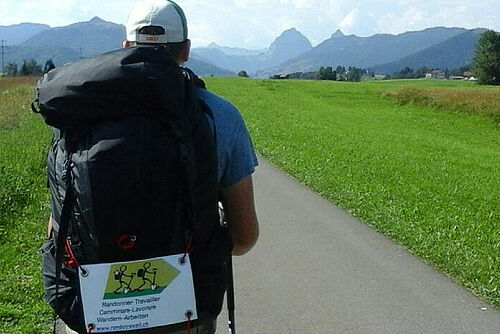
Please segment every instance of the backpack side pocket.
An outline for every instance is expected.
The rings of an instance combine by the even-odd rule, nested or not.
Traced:
[[[40,250],[42,259],[42,276],[45,293],[45,299],[50,305],[58,316],[73,330],[85,332],[82,310],[78,288],[78,273],[76,268],[62,264],[61,273],[57,281],[55,272],[56,264],[56,249],[53,238],[51,238],[43,244]],[[59,284],[58,292],[59,296],[56,296],[56,284]]]

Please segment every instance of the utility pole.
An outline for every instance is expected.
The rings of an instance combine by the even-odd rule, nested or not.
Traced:
[[[5,51],[4,51],[6,40],[1,40],[0,42],[1,48],[1,52],[2,66],[1,71],[2,75],[4,75],[4,71],[5,67],[4,62],[4,55]]]

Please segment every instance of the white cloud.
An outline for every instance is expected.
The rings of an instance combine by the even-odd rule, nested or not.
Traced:
[[[349,32],[354,25],[355,25],[357,20],[358,20],[359,14],[359,9],[355,8],[345,16],[339,24],[339,27],[345,31]]]
[[[190,22],[188,29],[193,45],[199,45],[197,46],[205,45],[207,40],[211,40],[212,36],[214,36],[214,32],[212,28],[212,26],[207,23],[203,22],[192,22],[191,24]]]
[[[338,27],[347,33],[367,36],[376,33],[401,33],[407,30],[418,30],[433,26],[458,26],[467,28],[484,27],[500,30],[500,7],[497,0],[328,0],[178,0],[179,5],[184,8],[190,29],[190,35],[194,45],[206,45],[213,41],[225,45],[258,48],[266,47],[285,29],[295,27],[317,44],[328,38]],[[118,23],[125,23],[129,11],[137,0],[0,0],[0,26],[24,22],[35,22],[58,26],[88,20],[95,16]]]
[[[416,7],[412,6],[402,13],[390,13],[381,17],[376,26],[379,33],[380,32],[397,34],[406,31],[414,30],[418,30],[418,26],[424,26],[423,21],[429,19],[428,13],[423,12],[423,11]]]

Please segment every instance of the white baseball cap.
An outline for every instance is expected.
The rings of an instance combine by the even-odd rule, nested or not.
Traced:
[[[131,42],[144,43],[175,43],[187,41],[188,32],[186,19],[183,11],[175,2],[168,0],[143,0],[135,5],[129,14],[128,21],[126,26],[127,40]]]

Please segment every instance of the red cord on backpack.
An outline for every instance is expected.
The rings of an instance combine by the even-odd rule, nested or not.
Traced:
[[[88,328],[88,333],[91,334],[94,328],[94,324],[88,324],[87,330]]]
[[[82,267],[74,255],[73,251],[72,251],[69,238],[67,238],[64,245],[65,251],[69,258],[68,260],[64,261],[64,264],[69,265],[67,266],[77,267],[80,269],[82,276],[87,276],[88,274],[87,270]]]
[[[70,240],[68,237],[65,241],[65,245],[64,246],[66,253],[69,257],[69,259],[64,262],[66,265],[74,267],[80,267],[80,265],[78,261],[74,255],[72,249],[71,250]]]

